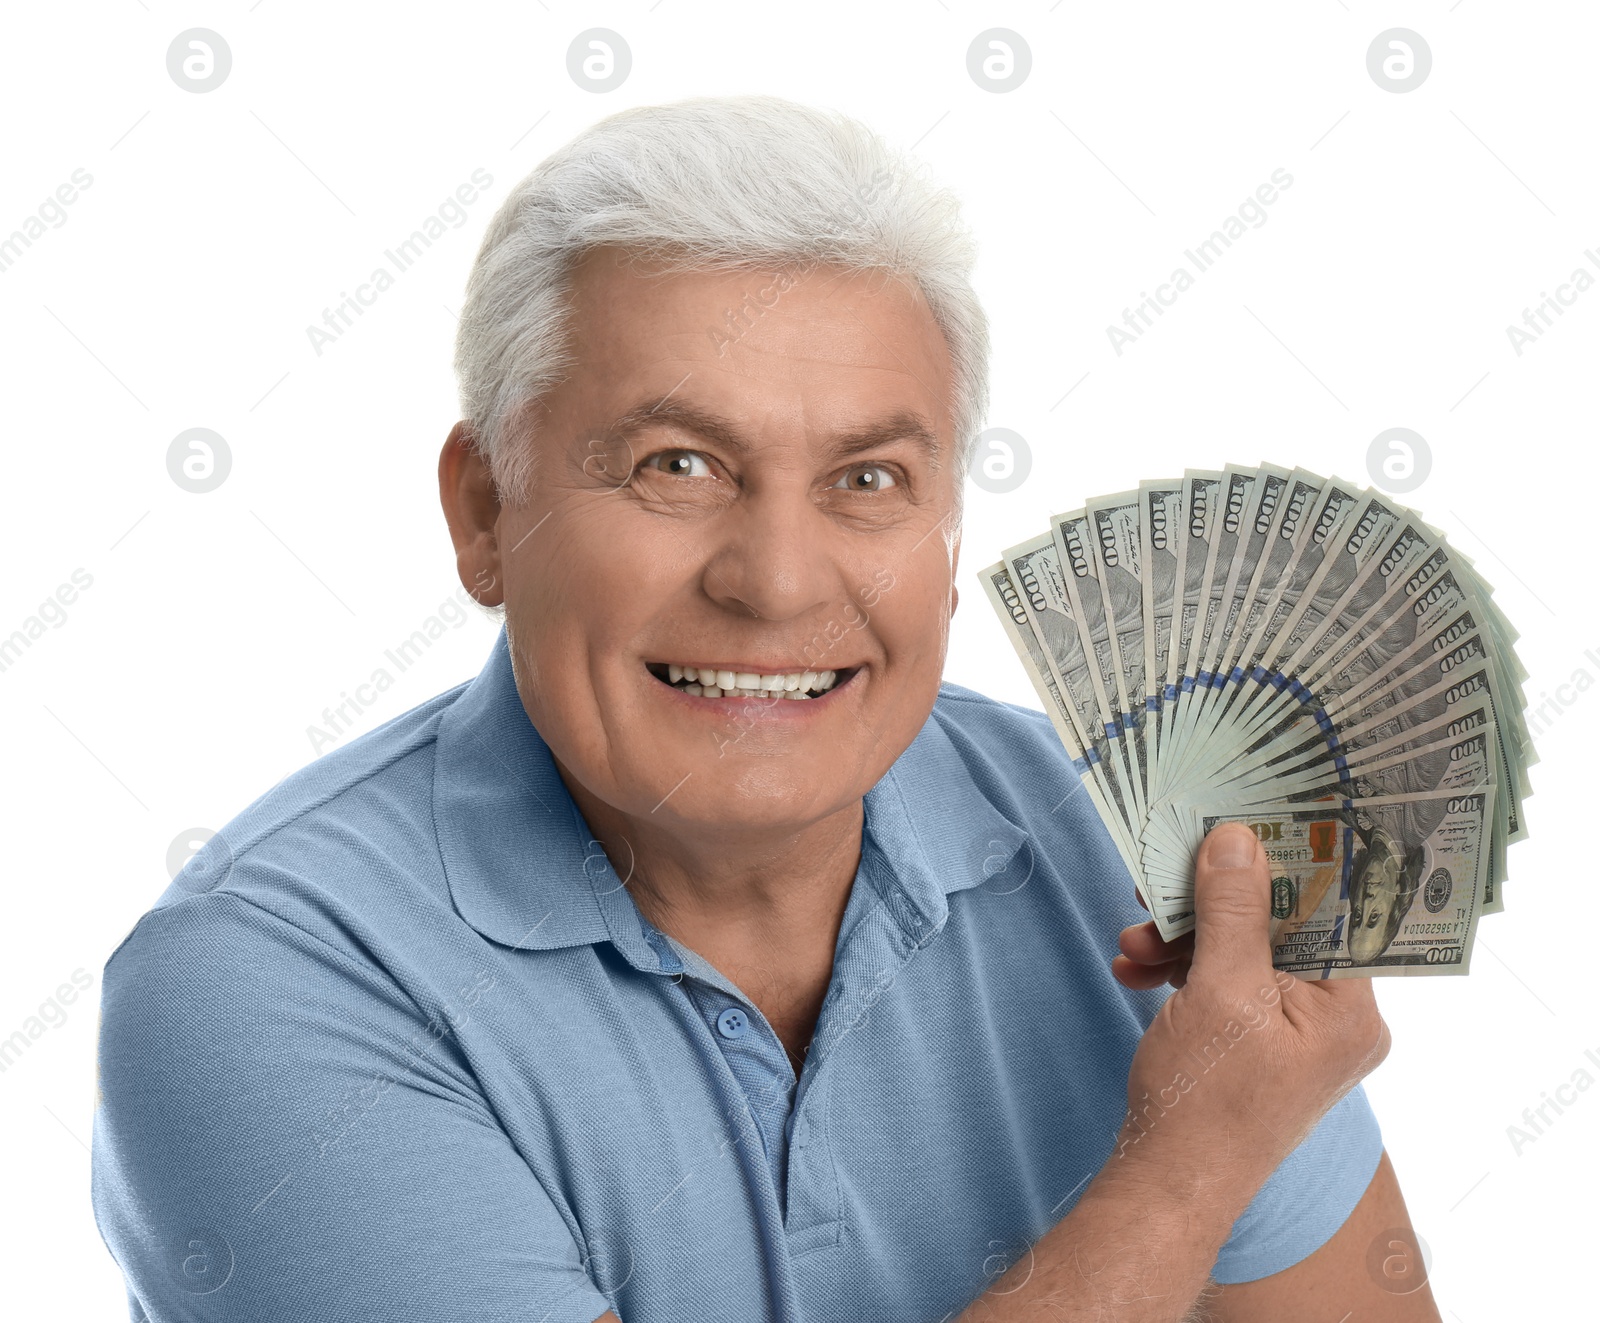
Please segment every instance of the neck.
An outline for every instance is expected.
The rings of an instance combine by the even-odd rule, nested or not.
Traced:
[[[591,794],[557,761],[558,770],[590,828],[648,921],[703,954],[702,940],[713,946],[742,934],[780,940],[788,933],[801,943],[819,932],[836,933],[860,859],[864,808],[860,799],[811,823],[753,828],[734,823],[707,824],[628,814]]]

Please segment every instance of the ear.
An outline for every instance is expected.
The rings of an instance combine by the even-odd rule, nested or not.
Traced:
[[[958,606],[959,598],[959,589],[955,581],[954,569],[959,563],[961,543],[959,531],[952,547],[951,555],[952,579],[950,589],[950,614],[952,618]]]
[[[488,464],[473,443],[470,424],[464,420],[456,423],[443,445],[438,466],[440,498],[456,553],[458,574],[464,587],[479,603],[487,607],[501,606],[505,600],[496,530],[501,506]]]

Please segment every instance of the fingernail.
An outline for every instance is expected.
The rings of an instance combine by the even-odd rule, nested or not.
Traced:
[[[1206,839],[1204,849],[1204,862],[1210,867],[1220,869],[1234,869],[1248,867],[1255,862],[1257,846],[1253,833],[1236,830],[1214,830]]]

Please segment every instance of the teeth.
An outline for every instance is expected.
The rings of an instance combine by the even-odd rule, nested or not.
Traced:
[[[837,684],[838,672],[833,670],[774,673],[736,672],[730,669],[669,663],[667,669],[668,682],[695,696],[776,699],[804,699],[812,693],[825,693]]]

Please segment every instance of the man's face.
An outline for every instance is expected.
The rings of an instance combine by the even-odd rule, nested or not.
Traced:
[[[580,266],[574,287],[576,368],[545,400],[535,423],[536,472],[526,506],[502,508],[494,533],[520,696],[568,780],[627,816],[690,824],[712,836],[798,827],[858,802],[923,726],[938,691],[952,610],[958,487],[950,411],[951,361],[925,302],[898,283],[832,269],[651,274],[601,248]],[[775,676],[831,690],[811,698],[694,695],[671,668],[697,667],[700,685],[762,687]]]

